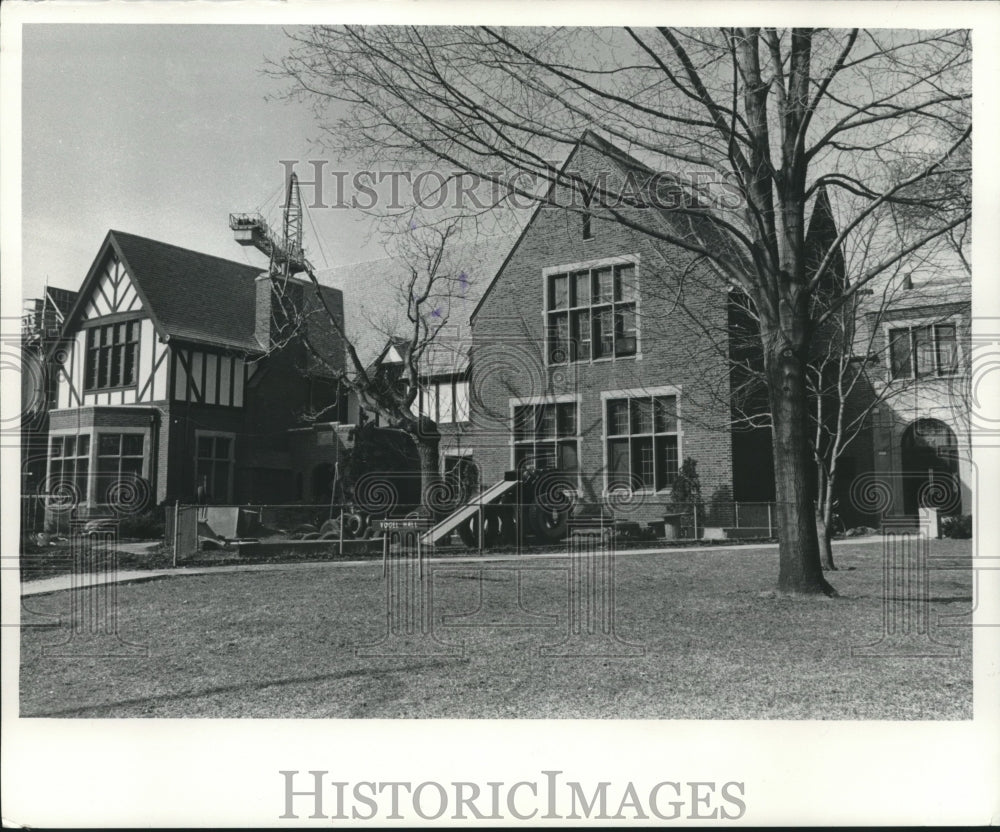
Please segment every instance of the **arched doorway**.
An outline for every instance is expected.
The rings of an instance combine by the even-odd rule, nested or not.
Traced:
[[[944,423],[935,419],[921,419],[911,424],[903,434],[901,444],[903,476],[903,510],[906,515],[916,515],[920,507],[937,507],[945,515],[958,513],[961,506],[961,498],[958,475],[957,444],[954,432]]]

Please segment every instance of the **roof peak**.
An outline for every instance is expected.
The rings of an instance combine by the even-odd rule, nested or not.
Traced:
[[[110,228],[107,235],[117,238],[129,238],[180,251],[200,257],[216,260],[233,266],[258,272],[264,272],[268,269],[240,262],[187,247],[178,245],[142,235]]]
[[[618,158],[618,160],[651,172],[652,170],[649,166],[598,133],[593,128],[587,127],[577,141],[577,147],[583,145],[593,147],[585,141],[590,138],[598,147],[594,148]]]

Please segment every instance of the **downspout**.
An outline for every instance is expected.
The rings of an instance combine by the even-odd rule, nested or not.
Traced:
[[[159,504],[158,495],[158,477],[159,439],[159,425],[158,410],[155,409],[150,415],[150,474],[149,478],[152,490],[153,500],[154,507]],[[163,495],[165,500],[166,494]]]

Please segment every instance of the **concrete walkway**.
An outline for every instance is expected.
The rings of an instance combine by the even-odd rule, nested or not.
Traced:
[[[247,572],[293,571],[364,566],[380,563],[378,557],[360,560],[316,561],[293,563],[239,564],[233,565],[145,570],[120,570],[113,575],[91,574],[79,576],[78,582],[74,582],[74,575],[68,574],[22,582],[20,594],[24,597],[111,583],[130,583],[176,577]],[[777,543],[759,544],[674,547],[619,550],[617,556],[665,555],[730,550],[768,551],[777,549]],[[452,564],[481,564],[485,562],[503,562],[566,558],[566,552],[552,552],[532,553],[522,554],[511,553],[505,554],[434,557],[428,559],[429,563]],[[880,543],[881,536],[867,536],[834,541],[833,546]],[[145,546],[149,544],[123,544],[119,548],[124,550],[126,546]]]

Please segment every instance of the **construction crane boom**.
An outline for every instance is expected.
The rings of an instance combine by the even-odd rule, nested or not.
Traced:
[[[235,240],[242,245],[255,247],[270,259],[269,271],[272,275],[288,277],[303,271],[312,271],[312,266],[305,257],[302,243],[303,235],[303,213],[297,175],[293,172],[289,178],[284,209],[282,230],[280,234],[271,227],[260,213],[230,213],[229,224],[234,233]]]

